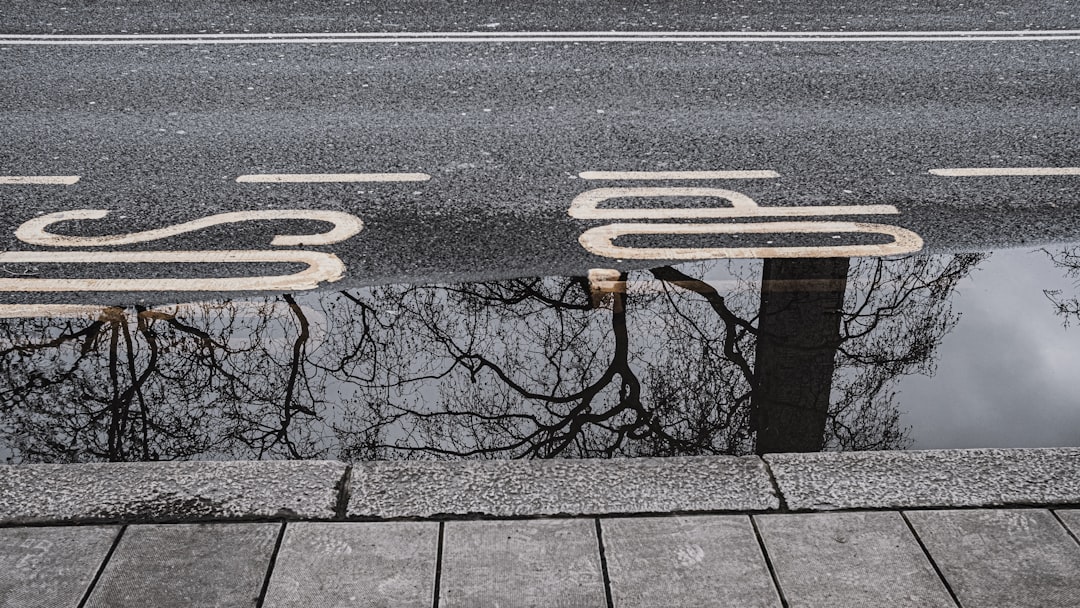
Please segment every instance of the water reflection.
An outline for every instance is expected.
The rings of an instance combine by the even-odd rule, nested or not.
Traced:
[[[1074,286],[1080,286],[1080,247],[1069,247],[1051,250],[1047,249],[1039,250],[1047,255],[1055,267],[1063,271],[1065,276],[1073,281]],[[1080,319],[1080,297],[1074,294],[1066,294],[1060,289],[1046,289],[1042,292],[1052,303],[1056,312],[1063,319],[1063,323],[1066,327]]]
[[[948,300],[959,282],[972,273],[986,254],[890,258],[704,262],[623,274],[601,284],[584,277],[523,279],[440,286],[389,286],[351,291],[154,308],[108,309],[92,317],[0,319],[0,452],[13,462],[222,458],[505,458],[646,456],[907,448],[911,441],[895,400],[895,383],[902,375],[933,372],[937,346],[958,320]]]

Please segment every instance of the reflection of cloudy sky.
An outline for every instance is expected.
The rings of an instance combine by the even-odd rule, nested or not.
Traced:
[[[912,426],[913,448],[976,447],[1028,447],[1080,445],[1080,323],[1064,329],[1061,317],[1055,315],[1053,306],[1043,293],[1043,289],[1061,289],[1065,298],[1080,294],[1080,288],[1052,264],[1045,253],[1026,250],[997,251],[968,278],[961,282],[952,300],[953,310],[962,314],[954,330],[945,337],[937,352],[938,370],[933,378],[913,375],[900,382],[899,406],[904,415],[901,423]]]

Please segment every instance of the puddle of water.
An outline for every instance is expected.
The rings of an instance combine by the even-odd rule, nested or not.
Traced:
[[[900,402],[916,448],[967,447],[1035,447],[1080,445],[1080,373],[1080,307],[1078,277],[1071,269],[1080,268],[1077,248],[1049,247],[1053,260],[1043,251],[1012,250],[993,253],[971,277],[961,282],[952,298],[953,309],[964,315],[936,351],[936,375],[906,377],[900,384]]]
[[[1049,251],[842,259],[709,261],[626,273],[597,271],[590,277],[551,277],[446,285],[406,285],[132,309],[53,308],[30,317],[24,308],[0,320],[0,456],[11,462],[228,458],[330,458],[341,459],[661,456],[786,451],[1080,445],[1080,408],[1070,396],[1080,393],[1079,343],[1080,289],[1075,283],[1080,247],[1058,247]]]

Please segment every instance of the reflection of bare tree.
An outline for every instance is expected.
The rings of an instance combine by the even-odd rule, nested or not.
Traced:
[[[459,286],[410,313],[423,322],[425,358],[444,361],[444,373],[454,381],[442,383],[440,393],[419,401],[393,400],[406,431],[384,441],[384,450],[463,456],[503,454],[518,457],[560,455],[583,456],[749,452],[762,440],[751,399],[762,364],[761,340],[746,278],[726,299],[712,287],[681,270],[666,267],[654,270],[645,290],[615,295],[604,318],[611,326],[599,325],[596,314],[568,314],[587,309],[589,301],[580,281],[553,279]],[[774,384],[798,391],[819,390],[823,410],[811,426],[796,418],[783,421],[787,433],[765,448],[806,449],[806,443],[793,443],[793,434],[809,435],[815,447],[861,449],[902,447],[907,441],[891,387],[904,374],[933,372],[932,351],[955,321],[946,297],[979,260],[979,256],[857,261],[839,276],[857,286],[831,306],[844,305],[833,326],[835,337],[819,345],[797,344],[796,349],[824,352],[828,380],[811,388],[803,364]],[[482,310],[469,307],[483,301]],[[797,332],[807,333],[804,321]]]
[[[849,450],[887,449],[907,444],[906,431],[899,427],[899,412],[895,403],[895,379],[906,374],[932,374],[936,368],[934,353],[941,340],[957,322],[949,301],[959,281],[971,273],[987,254],[959,254],[950,256],[910,256],[895,260],[865,259],[853,260],[841,327],[842,340],[838,349],[830,418],[825,447]]]
[[[1073,280],[1076,284],[1080,285],[1080,246],[1074,246],[1055,251],[1044,249],[1040,250],[1047,255],[1056,268],[1064,269],[1065,277]],[[1044,290],[1044,294],[1051,302],[1055,309],[1055,313],[1063,318],[1063,324],[1067,327],[1074,322],[1080,320],[1080,297],[1075,295],[1068,297],[1063,294],[1061,290]]]
[[[626,294],[613,293],[608,312],[592,310],[587,283],[581,279],[534,279],[458,286],[441,291],[415,308],[404,302],[414,332],[427,336],[413,354],[441,367],[438,394],[392,399],[406,438],[383,444],[385,450],[459,456],[549,457],[554,455],[603,456],[632,453],[642,438],[657,440],[679,454],[700,449],[697,441],[687,439],[684,426],[660,415],[641,379],[657,377],[650,352],[642,352],[649,336],[632,331],[628,310],[633,309]]]
[[[782,428],[813,435],[816,447],[854,449],[899,447],[907,442],[893,401],[895,380],[903,374],[932,372],[934,348],[956,320],[946,300],[958,281],[977,264],[978,255],[855,261],[840,275],[842,312],[831,317],[828,341],[815,345],[793,343],[760,315],[786,306],[759,307],[755,276],[760,263],[726,265],[729,280],[722,288],[700,277],[726,268],[715,264],[660,268],[629,276],[630,292],[609,294],[605,306],[597,310],[586,279],[521,279],[440,287],[390,286],[360,291],[171,310],[111,311],[94,320],[22,319],[0,322],[0,434],[16,459],[61,461],[223,457],[256,458],[336,457],[354,459],[429,457],[594,457],[752,452],[763,440],[763,405],[755,395],[778,339],[822,362],[814,426],[793,422]],[[786,372],[770,386],[807,386],[807,377]]]
[[[322,389],[311,390],[305,370],[305,346],[309,337],[306,318],[290,296],[284,296],[283,302],[269,301],[254,309],[236,306],[207,307],[189,314],[198,324],[183,320],[179,315],[141,309],[130,312],[108,308],[98,319],[87,321],[70,320],[20,319],[3,324],[0,372],[6,381],[0,402],[11,447],[27,460],[145,460],[161,458],[189,458],[241,453],[253,457],[275,456],[302,457],[314,442],[309,436],[299,441],[294,435],[308,435],[307,427],[295,424],[298,416],[314,419],[314,410],[301,402]],[[283,307],[295,316],[282,316]]]

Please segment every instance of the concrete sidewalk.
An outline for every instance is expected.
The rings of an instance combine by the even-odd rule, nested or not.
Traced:
[[[0,466],[0,606],[729,606],[1080,606],[1080,449],[966,450],[587,461],[415,462],[281,462]]]

